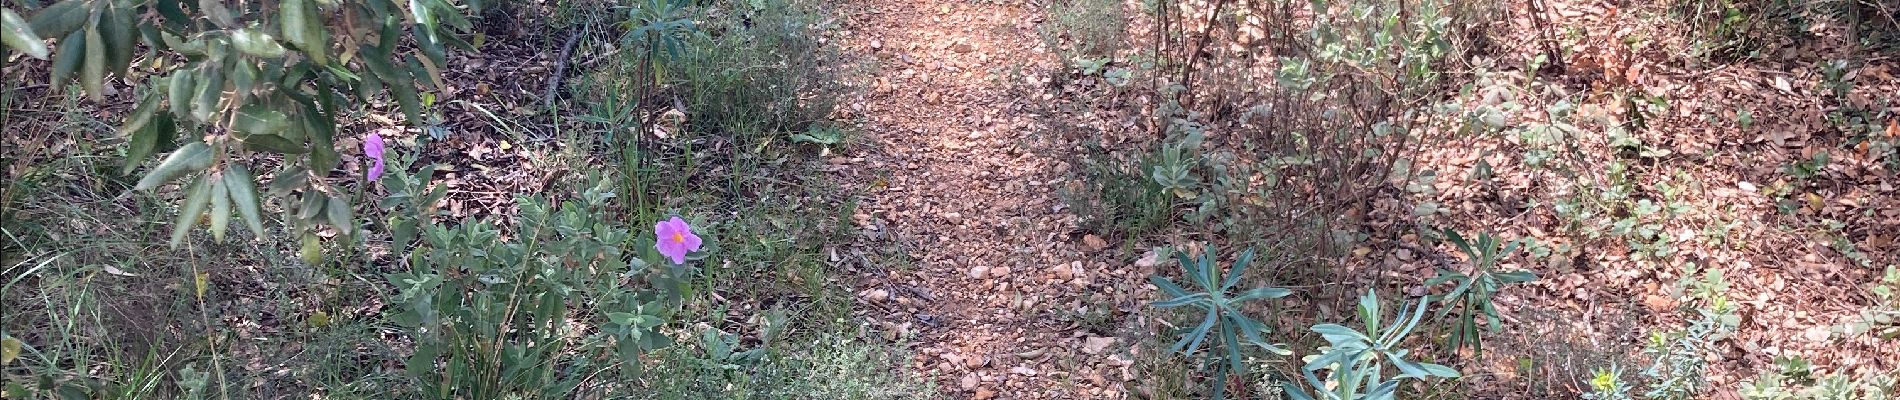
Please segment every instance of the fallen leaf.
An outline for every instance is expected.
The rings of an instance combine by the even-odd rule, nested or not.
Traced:
[[[114,266],[107,265],[102,268],[106,273],[119,276],[133,277],[139,275],[135,274],[126,272]]]
[[[0,339],[0,364],[7,364],[18,358],[22,351],[23,347],[23,342],[16,338],[9,336]]]

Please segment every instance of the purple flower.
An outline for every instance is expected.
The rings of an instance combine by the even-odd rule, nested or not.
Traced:
[[[371,132],[367,135],[364,141],[363,148],[364,154],[374,160],[374,164],[368,169],[367,176],[369,181],[375,181],[379,179],[385,168],[384,161],[384,141],[379,130]]]
[[[679,217],[675,216],[670,219],[656,223],[655,230],[657,238],[656,247],[662,255],[671,259],[674,264],[684,264],[686,253],[699,250],[702,244],[702,239],[693,234],[689,225]]]

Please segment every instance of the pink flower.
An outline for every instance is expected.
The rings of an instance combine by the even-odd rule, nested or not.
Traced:
[[[662,255],[669,258],[676,264],[684,264],[686,253],[699,250],[702,244],[702,239],[693,234],[689,225],[679,217],[675,216],[668,220],[658,222],[655,227],[656,237],[656,247]]]
[[[384,141],[379,131],[370,132],[364,140],[363,149],[365,155],[374,160],[374,164],[368,169],[367,175],[368,181],[375,181],[379,179],[385,168],[384,161]]]

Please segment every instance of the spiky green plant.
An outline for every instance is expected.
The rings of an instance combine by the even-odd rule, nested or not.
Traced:
[[[1224,275],[1214,263],[1217,252],[1215,246],[1209,245],[1197,260],[1184,253],[1178,255],[1178,260],[1186,272],[1185,277],[1200,290],[1190,293],[1171,280],[1160,276],[1149,277],[1151,282],[1172,298],[1150,304],[1158,308],[1193,306],[1206,311],[1203,320],[1172,346],[1171,351],[1193,358],[1206,342],[1215,377],[1211,397],[1223,398],[1227,374],[1245,372],[1244,345],[1251,345],[1275,354],[1284,355],[1291,353],[1284,347],[1266,342],[1261,333],[1271,331],[1270,327],[1245,315],[1240,307],[1242,303],[1254,300],[1280,298],[1291,294],[1290,290],[1282,288],[1260,287],[1236,294],[1229,293],[1239,282],[1245,270],[1256,256],[1252,249],[1242,252]],[[1219,334],[1213,335],[1217,327]]]
[[[1478,317],[1482,315],[1490,331],[1494,333],[1503,328],[1499,314],[1491,299],[1504,285],[1534,281],[1538,278],[1531,272],[1522,270],[1506,272],[1496,272],[1498,261],[1512,253],[1521,245],[1521,241],[1500,242],[1497,238],[1487,233],[1479,235],[1475,244],[1469,242],[1457,232],[1446,230],[1446,237],[1469,257],[1474,268],[1471,275],[1448,269],[1440,269],[1437,277],[1427,281],[1426,286],[1435,286],[1447,283],[1455,284],[1450,291],[1434,297],[1444,305],[1436,315],[1441,319],[1455,309],[1462,309],[1449,338],[1452,351],[1469,346],[1475,355],[1482,353],[1482,333],[1479,328]]]
[[[1306,357],[1306,364],[1301,368],[1306,381],[1316,392],[1307,392],[1290,382],[1282,384],[1286,393],[1294,400],[1396,400],[1396,391],[1403,379],[1425,379],[1431,377],[1454,378],[1461,376],[1456,370],[1443,365],[1407,360],[1410,350],[1401,347],[1404,340],[1424,318],[1427,299],[1401,308],[1391,323],[1382,325],[1383,318],[1376,292],[1369,292],[1360,301],[1358,308],[1360,318],[1364,325],[1364,332],[1336,324],[1319,324],[1312,327],[1313,331],[1320,334],[1329,344],[1321,349],[1321,354]],[[1388,365],[1397,369],[1399,374],[1387,379],[1385,373]],[[1322,370],[1328,371],[1323,380],[1317,373]]]

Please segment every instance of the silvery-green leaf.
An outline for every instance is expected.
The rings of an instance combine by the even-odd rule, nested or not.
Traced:
[[[211,188],[202,176],[193,180],[186,192],[187,196],[173,227],[170,242],[171,248],[177,248],[184,240],[191,227],[197,225],[198,218],[203,215],[211,196]]]
[[[45,60],[49,55],[49,51],[42,39],[34,32],[30,25],[10,8],[0,8],[0,37],[6,46],[13,48],[37,59]]]
[[[170,181],[182,174],[202,170],[210,166],[212,160],[210,147],[201,142],[194,141],[172,152],[164,160],[136,184],[134,190],[148,190]]]

